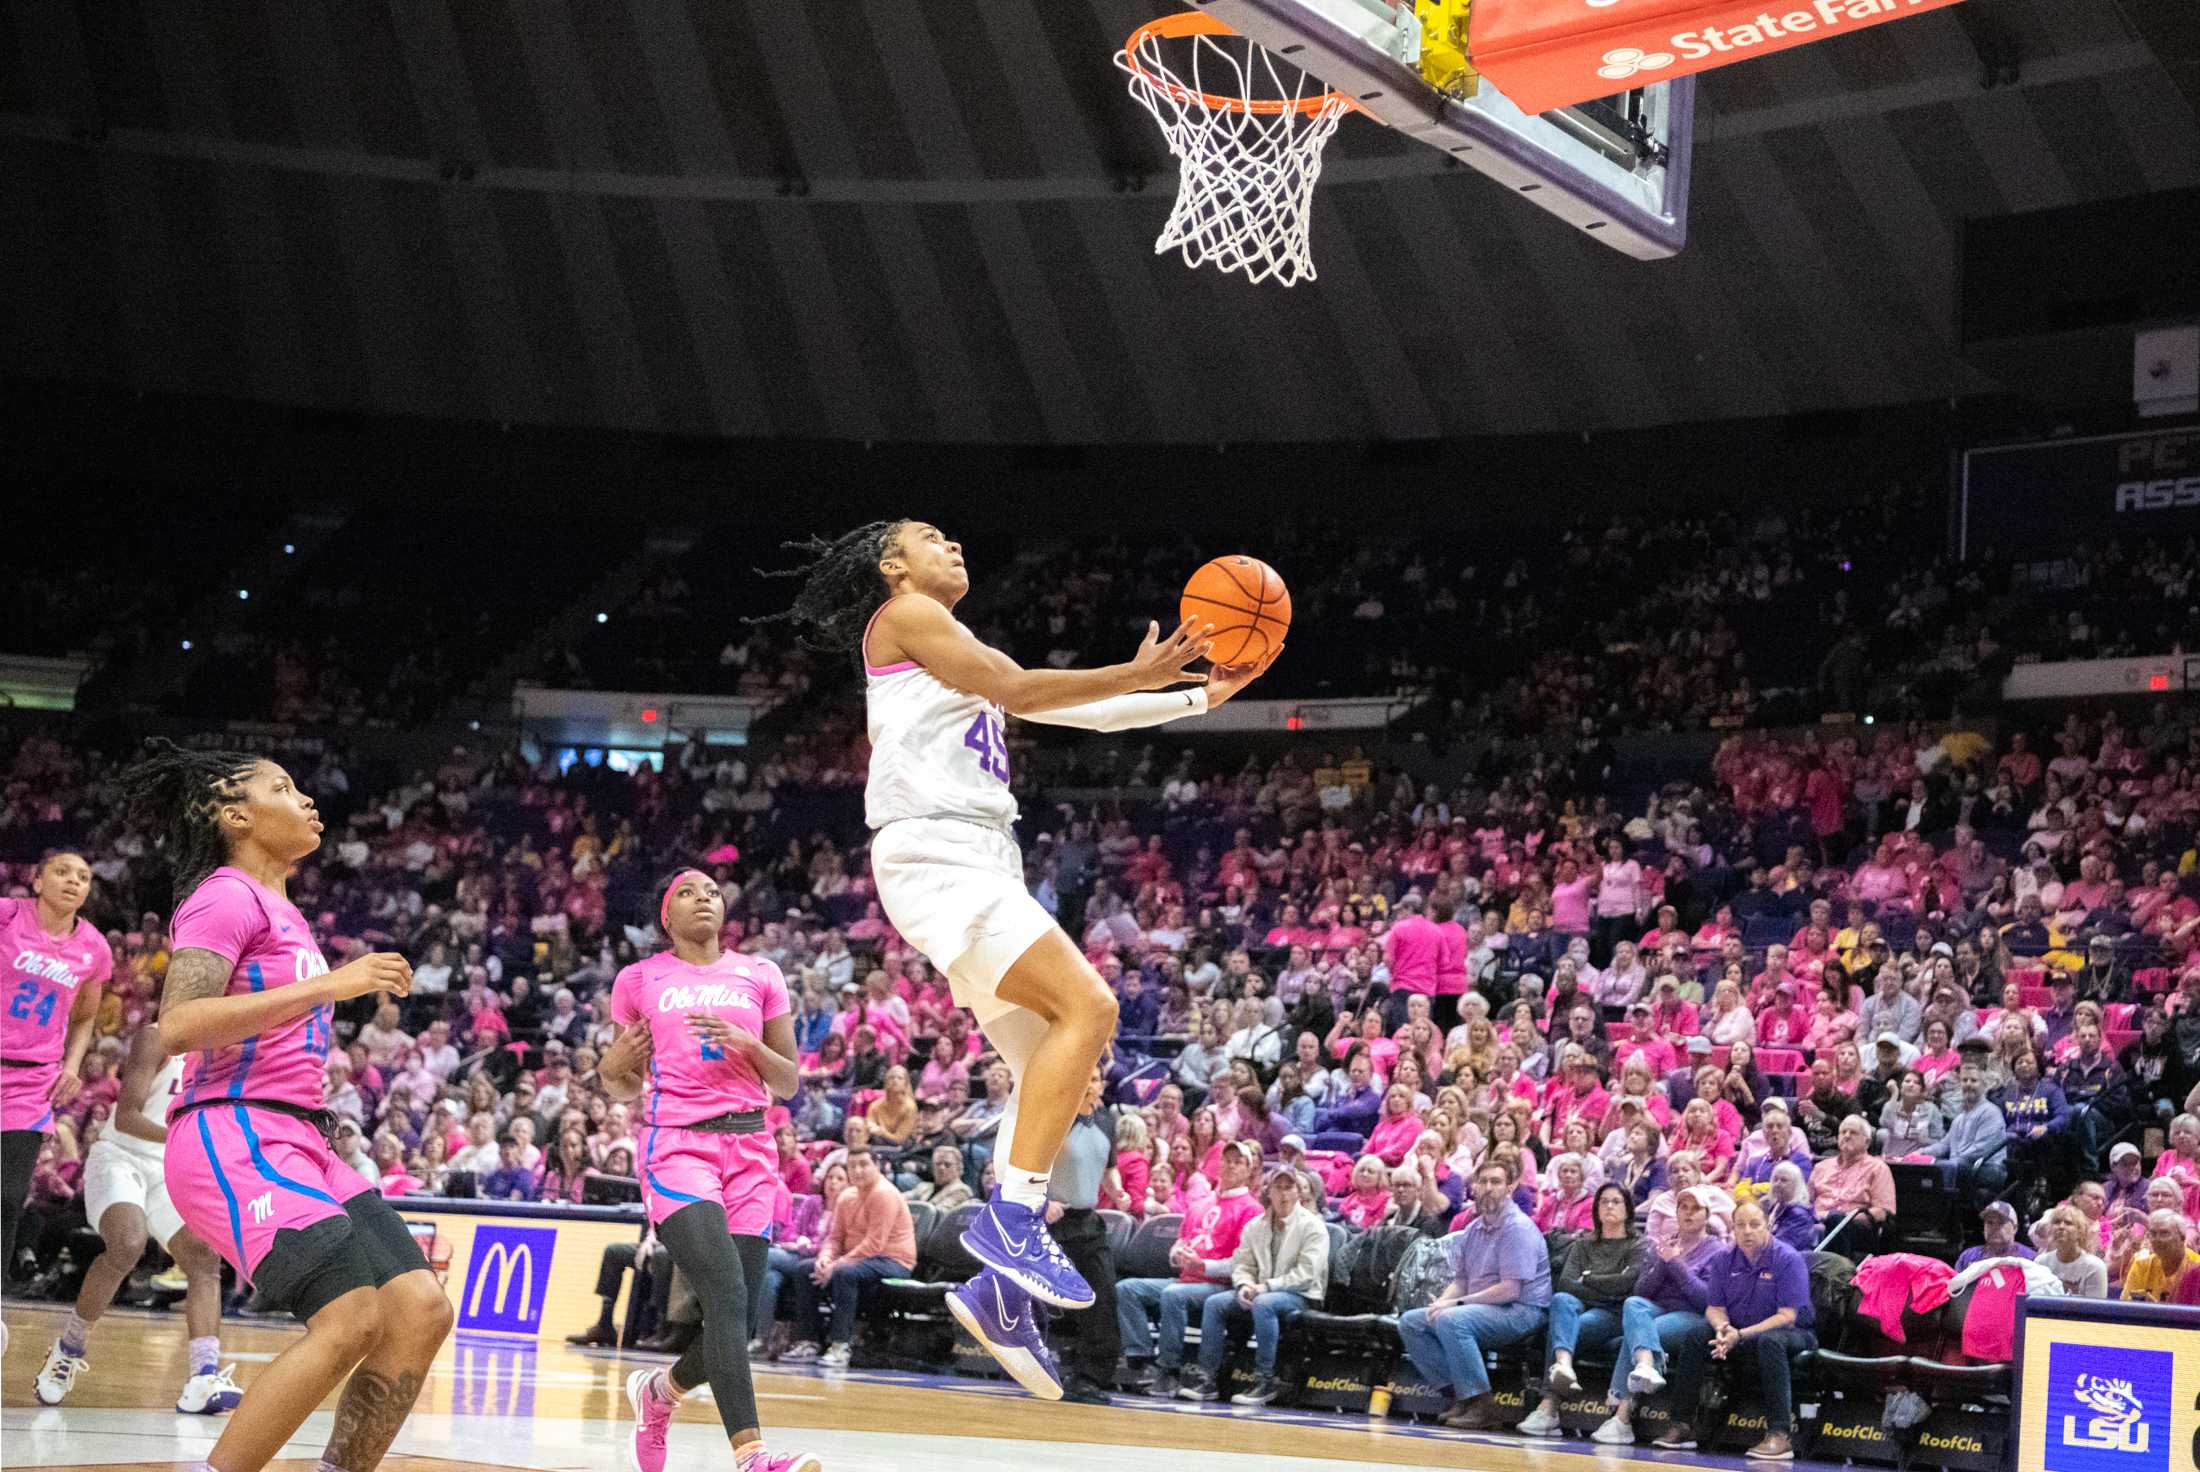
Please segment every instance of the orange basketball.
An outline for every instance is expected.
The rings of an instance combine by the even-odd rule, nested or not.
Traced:
[[[1292,617],[1290,594],[1280,576],[1264,562],[1250,556],[1232,555],[1211,560],[1196,570],[1185,586],[1180,603],[1181,617],[1213,623],[1211,659],[1215,664],[1229,666],[1257,663],[1283,642]]]

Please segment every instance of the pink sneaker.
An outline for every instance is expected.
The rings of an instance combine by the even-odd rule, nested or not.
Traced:
[[[783,1455],[773,1455],[767,1452],[763,1460],[752,1467],[748,1472],[824,1472],[824,1463],[816,1455],[808,1453],[795,1453]]]
[[[631,1455],[636,1472],[664,1472],[667,1459],[667,1434],[675,1403],[664,1393],[658,1379],[661,1370],[650,1368],[633,1371],[626,1380],[626,1393],[636,1419],[631,1446]]]

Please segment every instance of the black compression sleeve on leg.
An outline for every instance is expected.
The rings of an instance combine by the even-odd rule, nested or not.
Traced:
[[[762,1239],[731,1237],[722,1205],[704,1200],[682,1208],[659,1225],[658,1236],[694,1289],[704,1318],[697,1338],[672,1370],[673,1381],[684,1389],[708,1380],[728,1436],[760,1426],[746,1349],[751,1277],[747,1242],[763,1247]]]
[[[751,1340],[761,1337],[766,1328],[758,1320],[763,1281],[767,1269],[770,1246],[769,1240],[761,1236],[735,1236],[732,1240],[740,1256],[750,1309],[746,1333]]]
[[[18,1223],[26,1201],[45,1136],[37,1131],[7,1131],[0,1138],[0,1277],[12,1268]]]

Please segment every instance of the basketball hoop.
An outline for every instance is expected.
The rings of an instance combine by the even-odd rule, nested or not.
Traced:
[[[1154,247],[1157,254],[1177,249],[1187,265],[1243,272],[1253,283],[1273,278],[1286,287],[1317,276],[1310,254],[1310,211],[1325,145],[1354,101],[1203,12],[1186,12],[1150,21],[1132,34],[1114,60],[1127,77],[1129,93],[1153,115],[1180,167],[1175,205]]]

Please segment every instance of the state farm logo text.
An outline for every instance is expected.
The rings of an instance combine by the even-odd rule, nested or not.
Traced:
[[[1810,6],[1777,13],[1766,11],[1751,20],[1737,24],[1708,26],[1673,34],[1668,43],[1682,60],[1695,61],[1843,28],[1851,24],[1876,21],[1916,6],[1921,0],[1812,0]],[[1624,70],[1626,76],[1639,69],[1658,65],[1650,59],[1662,53],[1635,51],[1635,65]],[[1609,56],[1599,75],[1615,79],[1621,63]]]

